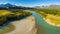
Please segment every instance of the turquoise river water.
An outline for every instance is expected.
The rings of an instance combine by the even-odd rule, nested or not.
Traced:
[[[60,34],[60,27],[58,27],[50,25],[47,23],[46,22],[41,15],[33,11],[31,11],[33,16],[35,17],[37,26],[38,29],[37,34]]]

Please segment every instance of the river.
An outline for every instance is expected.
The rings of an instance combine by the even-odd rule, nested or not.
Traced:
[[[35,17],[36,21],[36,24],[38,29],[37,34],[60,34],[60,27],[58,27],[50,25],[47,23],[46,22],[41,15],[37,13],[34,11],[30,11],[28,11],[33,13],[31,14]]]

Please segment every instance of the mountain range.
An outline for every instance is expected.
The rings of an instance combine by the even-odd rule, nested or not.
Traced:
[[[25,7],[21,6],[13,5],[9,3],[5,3],[7,4],[0,4],[0,9],[34,9],[38,8],[36,9],[45,8],[60,8],[60,5],[45,5],[32,7]]]
[[[5,10],[10,9],[25,9],[23,10],[28,9],[30,9],[28,10],[33,9],[35,8],[27,7],[21,6],[13,5],[9,3],[5,3],[7,4],[0,4],[0,10],[4,10],[5,8]]]
[[[60,8],[60,5],[43,5],[41,6],[36,6],[34,7],[38,9],[41,8]]]
[[[13,7],[17,5],[13,5],[9,3],[5,3],[7,4],[0,4],[0,7]]]

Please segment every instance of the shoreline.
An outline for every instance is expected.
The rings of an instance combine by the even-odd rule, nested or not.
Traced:
[[[21,20],[16,21],[12,22],[11,23],[15,26],[15,30],[11,32],[5,34],[16,34],[14,33],[19,34],[36,34],[37,28],[36,29],[36,24],[35,17],[31,15],[32,16],[29,16]]]
[[[60,27],[60,24],[58,24],[58,25],[53,23],[48,19],[43,18],[46,22],[47,23],[52,26]]]
[[[43,17],[43,18],[46,22],[48,24],[52,26],[60,27],[60,24],[58,24],[58,25],[53,23],[48,19],[44,18],[40,13],[41,17]]]

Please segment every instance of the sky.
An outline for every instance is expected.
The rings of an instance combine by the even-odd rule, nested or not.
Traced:
[[[29,6],[27,7],[31,6],[35,6],[46,5],[52,4],[56,4],[60,5],[60,0],[0,0],[0,4],[4,4],[8,3],[13,4],[20,6]]]

